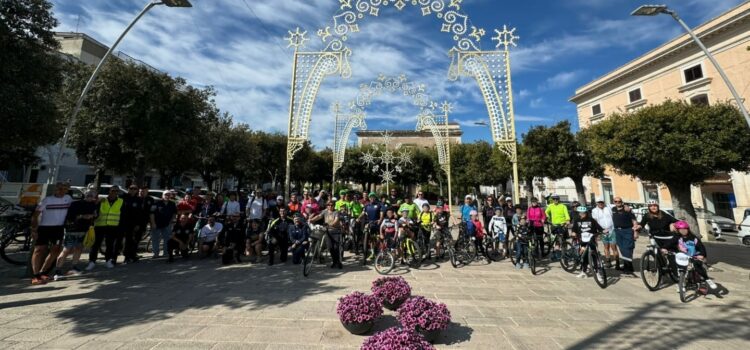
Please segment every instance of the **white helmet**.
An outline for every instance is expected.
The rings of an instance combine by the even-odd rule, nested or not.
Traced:
[[[647,206],[649,206],[654,205],[659,206],[659,203],[655,200],[650,200],[646,202]]]

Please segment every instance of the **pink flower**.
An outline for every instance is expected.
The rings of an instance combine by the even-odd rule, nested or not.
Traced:
[[[377,320],[383,313],[383,309],[379,298],[373,295],[369,295],[356,291],[339,299],[336,308],[337,313],[342,323],[362,323]]]
[[[395,327],[392,327],[367,338],[360,348],[363,350],[433,350],[436,349],[419,334],[413,331]]]
[[[390,276],[386,276],[377,279],[372,282],[371,290],[373,294],[379,297],[381,301],[391,303],[389,304],[394,304],[411,296],[411,288],[404,278],[399,276],[395,277]]]
[[[427,331],[436,330],[445,330],[449,325],[451,318],[450,313],[445,304],[432,301],[421,296],[416,296],[410,298],[403,303],[397,311],[397,318],[403,328],[410,330],[423,330]]]

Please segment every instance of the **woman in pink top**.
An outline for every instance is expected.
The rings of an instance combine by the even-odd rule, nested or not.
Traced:
[[[532,197],[531,202],[531,206],[527,208],[527,214],[526,212],[527,221],[529,222],[530,230],[535,236],[538,242],[543,242],[544,229],[543,229],[546,218],[545,211],[540,207],[537,199]],[[538,256],[541,256],[542,250],[541,244],[537,244],[536,247]]]

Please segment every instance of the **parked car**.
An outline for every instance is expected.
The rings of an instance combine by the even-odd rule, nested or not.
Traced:
[[[738,227],[738,237],[741,243],[746,246],[750,246],[750,215],[747,215],[742,222]]]
[[[148,195],[152,197],[153,199],[158,200],[163,198],[163,194],[168,191],[171,191],[169,190],[162,190],[156,189],[158,190],[150,190],[148,191]],[[175,199],[176,201],[180,201],[185,195],[185,193],[180,191],[175,190],[176,194],[175,195]]]
[[[100,199],[105,198],[109,195],[109,191],[113,186],[114,185],[106,184],[101,184],[99,187],[98,196]],[[120,186],[118,186],[119,190],[118,197],[120,197],[124,196],[127,192]]]
[[[71,186],[67,194],[71,196],[72,199],[76,201],[84,198],[86,189],[85,187],[75,186]]]

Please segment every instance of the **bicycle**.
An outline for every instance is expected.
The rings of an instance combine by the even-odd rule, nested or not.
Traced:
[[[475,243],[476,238],[473,236],[469,236],[467,232],[466,222],[462,222],[459,227],[459,237],[454,246],[455,250],[456,258],[462,265],[467,265],[476,259],[477,255],[477,251]]]
[[[671,265],[669,260],[660,252],[660,248],[653,234],[649,233],[649,244],[641,257],[641,264],[640,268],[641,272],[641,277],[643,282],[649,291],[656,291],[659,287],[666,273],[671,280],[676,283],[679,281],[679,276],[675,268]]]
[[[32,250],[31,223],[31,215],[14,215],[4,218],[5,223],[0,230],[0,257],[8,263],[21,266],[27,264],[28,253]]]
[[[484,248],[487,254],[487,258],[491,261],[495,261],[496,262],[502,260],[506,252],[503,246],[505,239],[505,234],[495,232],[491,237],[486,237],[489,239],[484,239]]]
[[[562,268],[567,272],[571,273],[575,271],[581,261],[582,255],[580,251],[580,244],[578,238],[574,237],[571,241],[566,240],[562,242],[561,250],[560,263]]]
[[[547,236],[547,242],[546,247],[547,249],[545,255],[549,254],[551,252],[554,258],[554,251],[561,250],[564,243],[566,241],[567,229],[562,225],[553,225],[551,232]]]
[[[391,236],[388,236],[384,240],[379,241],[379,252],[375,258],[374,265],[377,272],[382,275],[388,274],[395,266],[395,260],[398,253],[396,248],[398,241],[397,239]]]
[[[441,247],[442,250],[441,255],[447,253],[452,266],[456,269],[460,264],[455,249],[456,242],[454,242],[453,236],[451,232],[454,226],[449,226],[447,230],[441,230],[441,238],[442,242]],[[441,259],[444,255],[440,257]]]
[[[369,222],[364,223],[365,227],[363,234],[362,244],[363,252],[362,264],[363,266],[367,265],[368,258],[369,258],[368,254],[374,255],[374,251],[377,244],[377,238],[378,234],[379,226],[373,224]]]
[[[593,269],[594,274],[593,275],[595,281],[600,288],[605,289],[608,284],[607,276],[602,257],[599,252],[597,245],[597,235],[594,235],[591,239],[586,249],[588,256],[589,267]]]
[[[674,256],[675,262],[678,271],[678,285],[681,302],[685,303],[697,297],[700,290],[705,290],[705,281],[701,275],[695,269],[695,259],[682,252],[675,253],[670,251],[668,255]]]
[[[421,235],[417,232],[412,234],[415,236],[420,236],[419,238],[412,239],[407,233],[405,238],[401,240],[400,245],[403,256],[407,261],[409,266],[413,268],[417,268],[421,265],[422,261],[422,252],[425,245],[422,239],[421,245],[414,239],[421,239]],[[415,232],[414,231],[410,229],[411,232]]]

